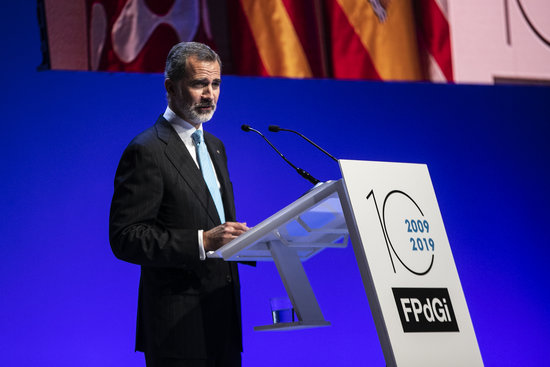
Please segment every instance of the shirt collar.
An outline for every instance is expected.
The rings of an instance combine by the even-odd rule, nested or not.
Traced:
[[[167,107],[163,115],[163,116],[173,127],[180,137],[185,141],[191,139],[191,135],[197,130],[194,126],[180,117],[168,106]],[[203,130],[201,123],[198,130]]]

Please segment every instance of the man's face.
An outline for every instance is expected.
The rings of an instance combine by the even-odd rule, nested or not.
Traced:
[[[181,80],[174,82],[169,79],[165,80],[165,87],[170,96],[170,108],[178,115],[196,127],[201,124],[211,119],[215,111],[220,91],[221,75],[220,65],[215,61],[200,61],[193,57],[187,59],[186,72],[186,76]]]

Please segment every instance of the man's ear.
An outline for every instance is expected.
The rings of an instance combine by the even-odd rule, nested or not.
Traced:
[[[175,94],[175,86],[172,80],[167,78],[166,77],[164,84],[166,91],[168,95],[172,95]]]

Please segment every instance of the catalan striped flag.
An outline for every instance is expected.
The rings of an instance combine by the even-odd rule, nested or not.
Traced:
[[[273,0],[258,1],[248,0],[233,1],[231,22],[232,46],[234,53],[234,63],[237,74],[302,78],[321,77],[327,77],[327,72],[323,64],[325,60],[324,49],[324,41],[322,35],[321,10],[317,1]]]

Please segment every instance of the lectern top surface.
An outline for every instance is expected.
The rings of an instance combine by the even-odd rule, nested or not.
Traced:
[[[272,261],[269,245],[275,241],[280,242],[289,247],[295,248],[298,255],[303,262],[328,247],[346,247],[348,240],[348,232],[342,209],[338,192],[343,188],[340,180],[326,182],[311,190],[294,202],[252,228],[246,233],[214,252],[209,252],[207,257],[214,257],[223,258],[228,261]]]

